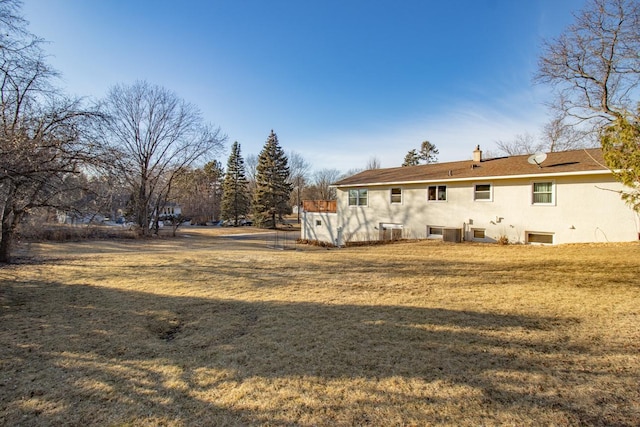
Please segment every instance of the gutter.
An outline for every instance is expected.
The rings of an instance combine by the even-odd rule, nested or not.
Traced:
[[[481,181],[489,181],[513,179],[526,179],[552,177],[579,176],[606,175],[612,174],[611,170],[597,170],[593,171],[582,171],[574,172],[552,173],[541,173],[533,174],[486,176],[479,176],[460,178],[448,178],[424,180],[405,181],[374,182],[353,184],[333,185],[329,187],[338,189],[345,188],[396,185],[421,184],[435,183],[454,182]]]

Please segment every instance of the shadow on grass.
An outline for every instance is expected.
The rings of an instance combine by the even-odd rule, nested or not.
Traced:
[[[516,424],[533,424],[539,417],[571,424],[632,424],[634,403],[626,401],[623,393],[617,397],[616,411],[604,407],[611,402],[611,390],[590,390],[591,402],[584,402],[571,395],[572,386],[583,387],[608,372],[562,363],[567,359],[589,357],[589,351],[560,339],[557,330],[570,326],[571,319],[530,317],[466,311],[386,306],[336,305],[305,303],[249,302],[182,297],[169,297],[97,287],[30,282],[1,284],[0,349],[2,368],[0,375],[0,425],[169,424],[185,425],[310,424],[382,424],[374,413],[397,414],[396,422],[452,423],[464,416],[468,424],[499,423],[506,412]],[[346,419],[335,418],[341,414],[350,414]],[[616,374],[631,377],[633,372]]]

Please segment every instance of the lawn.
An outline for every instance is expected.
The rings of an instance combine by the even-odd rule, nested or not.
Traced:
[[[304,246],[294,250],[271,250],[260,239],[224,237],[212,229],[185,228],[178,237],[144,241],[122,240],[64,243],[35,243],[19,248],[20,263],[0,268],[0,425],[106,425],[110,426],[271,425],[606,425],[640,425],[640,249],[639,243],[553,246],[507,246],[426,241],[330,250]]]

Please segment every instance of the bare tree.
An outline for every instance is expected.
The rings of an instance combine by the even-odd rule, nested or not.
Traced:
[[[550,152],[571,150],[583,148],[591,148],[599,145],[592,133],[569,124],[561,117],[556,117],[549,121],[542,129],[541,136],[543,145],[545,150]]]
[[[368,161],[365,167],[366,170],[375,169],[380,169],[381,167],[381,163],[380,159],[376,156],[371,156]]]
[[[174,93],[164,88],[140,80],[132,85],[117,85],[111,89],[105,101],[105,108],[110,118],[107,127],[107,138],[117,155],[116,165],[126,179],[131,189],[136,222],[139,226],[143,236],[149,234],[151,221],[155,213],[159,212],[164,204],[174,178],[186,168],[221,149],[226,138],[219,129],[204,124],[200,111],[193,105],[182,100]]]
[[[530,154],[537,152],[549,152],[573,150],[583,148],[591,148],[598,145],[597,140],[593,137],[593,133],[568,124],[560,116],[553,119],[543,126],[539,140],[533,135],[529,133],[519,134],[515,136],[513,140],[507,141],[500,140],[495,141],[498,155],[509,155],[507,156]]]
[[[258,156],[255,154],[248,154],[245,159],[245,170],[246,176],[248,183],[247,187],[250,195],[254,194],[256,186],[256,180],[258,160]]]
[[[497,148],[500,154],[511,156],[535,153],[539,151],[544,151],[544,144],[537,141],[534,136],[528,133],[516,135],[512,141],[504,141],[500,140],[496,141]]]
[[[638,97],[638,86],[640,80],[640,3],[635,0],[591,0],[585,9],[575,15],[575,22],[566,29],[558,38],[545,42],[542,55],[539,60],[539,69],[536,77],[537,81],[552,85],[556,95],[555,108],[559,110],[560,115],[573,119],[573,123],[591,121],[600,129],[603,122],[608,122],[627,112],[634,111]]]
[[[2,0],[0,4],[0,218],[1,222],[0,245],[0,262],[10,262],[12,242],[17,228],[26,214],[40,208],[72,209],[76,198],[84,198],[82,191],[86,180],[73,178],[81,175],[82,167],[96,160],[96,145],[87,142],[90,127],[97,114],[84,108],[80,100],[66,97],[51,83],[56,74],[46,63],[41,40],[28,32],[25,21],[20,15],[20,2],[13,0]]]
[[[323,169],[315,172],[313,175],[313,185],[317,192],[317,197],[314,199],[321,200],[335,200],[337,196],[336,189],[329,186],[338,180],[341,176],[341,172],[336,169]]]
[[[290,205],[297,206],[297,220],[300,224],[301,196],[308,181],[308,175],[311,167],[310,163],[303,158],[300,154],[294,151],[290,151],[287,155],[290,173],[289,178],[289,182],[292,186]]]
[[[547,42],[539,62],[538,81],[553,85],[556,95],[556,103],[560,116],[572,119],[569,124],[590,123],[593,132],[599,136],[606,163],[618,180],[632,189],[622,193],[622,197],[636,210],[640,212],[640,190],[637,185],[637,172],[640,168],[640,144],[637,124],[640,120],[640,113],[637,109],[640,96],[640,3],[636,0],[591,0],[585,8],[575,16],[575,21],[558,38]],[[621,166],[631,173],[619,173]]]

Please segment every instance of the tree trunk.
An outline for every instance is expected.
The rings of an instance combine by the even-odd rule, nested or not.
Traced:
[[[2,227],[1,237],[0,244],[0,263],[7,263],[7,264],[11,262],[11,247],[12,235],[11,230],[5,229],[5,224],[3,220]]]
[[[4,209],[1,226],[0,249],[0,263],[11,263],[11,252],[13,239],[15,230],[20,218],[19,215],[12,211],[7,202]]]
[[[147,236],[149,233],[150,224],[149,223],[149,218],[147,214],[148,210],[148,203],[146,191],[146,180],[143,176],[139,185],[138,192],[138,199],[136,205],[136,217],[142,236]]]

